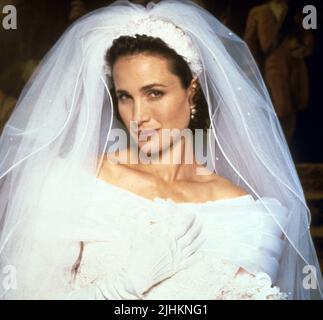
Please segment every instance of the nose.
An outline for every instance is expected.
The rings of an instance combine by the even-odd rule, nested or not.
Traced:
[[[147,102],[144,101],[140,99],[139,99],[134,102],[133,115],[133,119],[131,120],[138,123],[138,127],[140,127],[141,123],[142,123],[149,120],[149,110]]]

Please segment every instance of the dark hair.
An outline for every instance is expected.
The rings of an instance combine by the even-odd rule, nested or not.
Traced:
[[[169,63],[169,67],[171,72],[179,77],[184,90],[188,88],[193,78],[193,75],[188,65],[182,56],[178,55],[175,50],[168,47],[166,43],[159,38],[156,38],[145,35],[140,35],[136,34],[135,37],[126,36],[122,36],[114,40],[105,57],[107,63],[111,70],[118,59],[123,56],[127,56],[142,53],[148,53],[166,58]],[[206,130],[209,126],[209,122],[208,109],[206,101],[200,86],[198,83],[197,89],[193,97],[193,102],[196,106],[197,111],[194,118],[190,120],[189,128],[194,131],[196,129],[201,129]],[[112,85],[111,92],[114,106],[117,106],[117,100],[113,83],[111,80]],[[114,110],[119,120],[121,120],[118,110]]]

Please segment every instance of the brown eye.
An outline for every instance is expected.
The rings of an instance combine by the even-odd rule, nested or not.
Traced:
[[[161,97],[163,94],[164,93],[158,90],[153,90],[149,92],[149,96],[153,98]]]
[[[124,101],[130,98],[129,97],[129,96],[125,94],[121,94],[117,96],[118,100],[120,101]]]

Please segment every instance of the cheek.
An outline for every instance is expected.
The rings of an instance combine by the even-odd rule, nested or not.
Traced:
[[[159,106],[153,109],[153,113],[152,114],[154,119],[158,121],[166,128],[186,128],[188,125],[190,117],[190,111],[186,96],[180,96],[172,96],[166,97],[161,101]]]
[[[129,128],[131,119],[131,110],[124,105],[120,105],[122,106],[118,106],[118,111],[121,119],[127,128]]]

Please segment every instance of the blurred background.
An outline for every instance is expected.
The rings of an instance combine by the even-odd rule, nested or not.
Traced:
[[[323,51],[322,1],[284,0],[233,0],[209,1],[195,0],[199,5],[203,6],[237,34],[246,41],[257,62],[269,91],[275,108],[283,129],[299,174],[312,215],[311,230],[323,271],[323,107],[322,103],[323,85],[322,65]],[[107,0],[0,0],[0,22],[7,15],[1,12],[5,5],[14,5],[17,10],[17,30],[6,30],[0,26],[0,132],[10,116],[21,91],[39,62],[69,25],[84,14],[114,2]],[[302,24],[305,15],[302,11],[305,5],[313,5],[317,12],[317,29],[305,30]],[[150,1],[133,1],[145,5]]]

